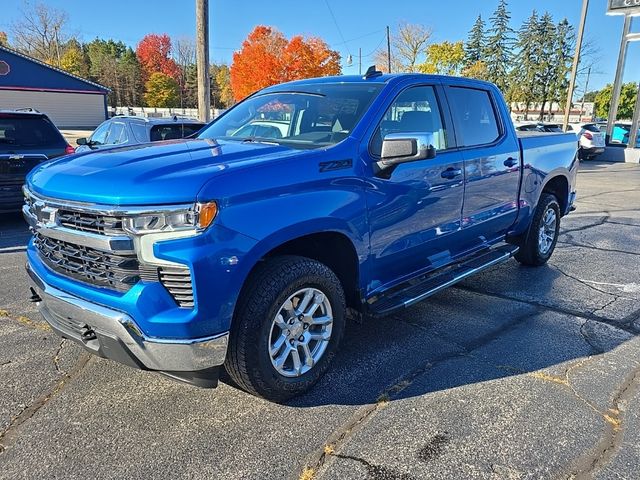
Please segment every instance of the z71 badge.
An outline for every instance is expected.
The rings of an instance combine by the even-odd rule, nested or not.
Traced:
[[[352,159],[347,159],[343,160],[331,161],[323,162],[319,163],[319,172],[324,172],[343,169],[351,168],[353,164]]]

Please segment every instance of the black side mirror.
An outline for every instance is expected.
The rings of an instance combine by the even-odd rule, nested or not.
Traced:
[[[395,133],[386,135],[383,141],[382,146],[381,159],[376,163],[379,172],[399,164],[409,162],[421,160],[432,159],[436,157],[436,150],[433,145],[435,136],[431,133]]]
[[[81,137],[76,140],[76,144],[81,146],[82,145],[88,145],[88,141],[87,138]]]

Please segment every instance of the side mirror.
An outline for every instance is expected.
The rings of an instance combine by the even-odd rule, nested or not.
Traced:
[[[83,145],[87,145],[88,143],[88,142],[87,138],[81,137],[83,138],[79,138],[76,140],[76,144],[80,146]]]
[[[385,136],[382,145],[381,158],[377,163],[379,171],[381,171],[398,164],[415,161],[428,159],[432,159],[436,157],[436,150],[433,145],[434,141],[434,134],[430,133],[393,133]]]

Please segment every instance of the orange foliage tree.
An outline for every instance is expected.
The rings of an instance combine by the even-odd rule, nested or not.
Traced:
[[[235,99],[239,100],[262,88],[282,82],[306,78],[333,75],[337,75],[341,73],[339,52],[330,49],[322,39],[315,37],[305,38],[301,36],[294,36],[288,41],[280,31],[268,26],[256,26],[243,43],[240,52],[234,52],[230,75],[232,91]]]
[[[161,73],[178,80],[180,72],[179,68],[174,60],[170,56],[172,47],[170,37],[166,34],[148,34],[141,40],[136,49],[136,54],[142,69],[143,82],[147,81],[153,73]]]

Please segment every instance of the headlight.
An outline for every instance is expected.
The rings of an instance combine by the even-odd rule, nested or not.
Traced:
[[[123,228],[127,231],[136,235],[143,235],[155,233],[164,233],[193,230],[200,231],[206,229],[213,221],[217,215],[218,210],[216,202],[209,202],[205,203],[197,203],[192,207],[175,210],[165,210],[126,217],[123,220]]]

